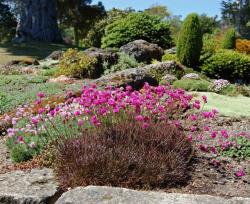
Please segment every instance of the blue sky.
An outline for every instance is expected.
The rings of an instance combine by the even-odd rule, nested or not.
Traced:
[[[174,15],[181,15],[184,17],[188,14],[192,12],[195,12],[200,14],[205,13],[209,15],[209,16],[213,16],[217,15],[220,16],[220,6],[221,0],[93,0],[93,4],[99,1],[102,1],[106,9],[108,10],[114,7],[124,9],[128,7],[131,7],[137,10],[143,10],[155,4],[162,5],[166,5],[169,9]]]

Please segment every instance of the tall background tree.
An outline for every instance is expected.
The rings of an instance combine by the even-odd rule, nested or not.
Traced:
[[[160,17],[162,20],[165,19],[171,15],[167,7],[162,5],[153,5],[149,8],[144,10],[144,12],[150,15],[152,15]]]
[[[16,19],[14,15],[11,11],[11,9],[9,5],[8,5],[6,0],[0,0],[0,42],[11,39],[15,33],[15,29],[17,24]]]
[[[235,29],[236,27],[238,32],[242,37],[249,38],[250,38],[250,0],[223,0],[221,6],[222,4],[222,19],[224,23],[230,26],[235,26]]]

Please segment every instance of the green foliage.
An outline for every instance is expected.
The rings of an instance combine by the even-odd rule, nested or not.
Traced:
[[[213,34],[206,34],[204,35],[203,36],[203,46],[200,59],[200,64],[204,63],[203,62],[214,54],[216,50],[216,45],[217,45],[215,37]]]
[[[241,159],[249,159],[250,157],[250,139],[242,136],[238,137],[233,138],[233,142],[236,142],[237,145],[234,145],[229,147],[225,150],[220,152],[223,156],[234,158]]]
[[[176,55],[177,54],[173,54],[167,53],[162,56],[162,61],[177,61],[178,63],[178,59]]]
[[[206,59],[201,67],[202,72],[208,76],[210,77],[217,78],[221,78],[233,81],[233,80],[238,79],[249,80],[250,76],[250,57],[244,54],[239,53],[231,50],[219,50],[219,51],[212,55],[210,58]]]
[[[118,63],[112,66],[104,71],[104,74],[114,73],[115,72],[120,71],[131,68],[139,67],[145,65],[142,63],[137,62],[135,58],[133,56],[129,56],[128,54],[121,52],[123,53],[119,53],[119,56]]]
[[[173,83],[173,86],[176,88],[181,88],[187,91],[202,91],[207,92],[209,90],[210,82],[205,80],[201,80],[185,79],[180,79],[182,80],[178,80]]]
[[[58,68],[56,67],[50,67],[52,68],[48,67],[43,67],[43,69],[42,69],[40,74],[43,76],[55,76],[58,71]]]
[[[119,19],[113,23],[107,26],[105,31],[105,35],[102,39],[102,48],[111,47],[119,47],[125,44],[135,40],[142,39],[152,43],[155,43],[164,48],[169,47],[172,43],[170,35],[170,28],[168,23],[161,21],[159,17],[148,15],[144,13],[132,13],[125,17],[126,18]]]
[[[70,77],[81,78],[91,78],[95,77],[96,72],[95,67],[97,61],[96,59],[85,54],[75,49],[68,49],[63,55],[59,63],[59,68],[57,74],[58,75],[65,75]]]
[[[224,36],[224,38],[222,42],[222,49],[234,49],[236,46],[236,33],[234,28],[230,28],[229,31],[228,29]]]
[[[181,32],[179,38],[177,46],[177,56],[180,62],[185,66],[194,68],[198,65],[202,48],[202,33],[198,15],[196,14],[191,14],[189,15],[188,15],[183,24]]]

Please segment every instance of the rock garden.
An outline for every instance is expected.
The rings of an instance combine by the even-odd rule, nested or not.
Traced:
[[[110,22],[101,24],[105,29],[99,40],[101,45],[89,46],[85,49],[70,48],[66,47],[53,51],[45,57],[39,58],[29,57],[12,60],[0,66],[0,203],[21,204],[70,204],[85,203],[91,204],[176,203],[213,203],[250,204],[250,69],[249,40],[239,38],[234,28],[208,33],[202,33],[202,22],[197,14],[191,14],[186,17],[176,40],[169,24],[159,18],[143,12],[131,12]],[[86,46],[90,37],[85,39]]]

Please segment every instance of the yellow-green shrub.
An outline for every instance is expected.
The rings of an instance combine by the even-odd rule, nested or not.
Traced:
[[[237,39],[236,44],[236,50],[242,53],[250,54],[250,40],[242,39]]]
[[[59,68],[57,74],[58,75],[65,75],[70,77],[81,78],[93,78],[95,75],[96,70],[95,69],[97,63],[97,59],[93,57],[87,55],[82,52],[80,52],[76,49],[68,49],[63,55],[63,56],[60,60],[59,64]]]

